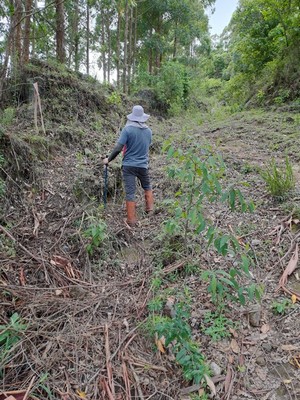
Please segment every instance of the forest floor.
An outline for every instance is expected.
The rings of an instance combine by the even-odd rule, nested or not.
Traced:
[[[44,159],[35,164],[35,173],[31,183],[22,184],[10,175],[10,192],[1,215],[0,334],[10,332],[9,336],[2,336],[0,363],[0,399],[35,399],[117,399],[224,399],[295,400],[300,398],[300,333],[299,300],[293,305],[290,293],[300,294],[299,275],[296,270],[289,277],[284,290],[278,288],[280,279],[290,260],[297,257],[300,212],[299,163],[299,115],[283,112],[248,111],[221,118],[211,115],[204,122],[195,116],[165,120],[152,118],[150,124],[155,136],[151,158],[151,171],[156,209],[153,215],[147,216],[143,211],[143,192],[138,188],[137,199],[139,225],[132,229],[126,225],[122,190],[119,181],[119,160],[108,169],[109,193],[107,206],[103,209],[101,186],[103,171],[99,158],[113,145],[116,136],[98,148],[99,139],[92,135],[84,146],[72,142],[53,151]],[[233,233],[253,257],[252,281],[264,288],[261,301],[253,304],[229,303],[225,311],[226,318],[234,325],[219,324],[214,337],[204,332],[205,315],[215,309],[206,283],[201,277],[203,270],[228,269],[232,264],[230,257],[223,257],[210,248],[198,246],[191,256],[186,256],[180,243],[167,240],[163,233],[162,224],[169,217],[168,200],[173,200],[176,186],[167,176],[166,167],[169,162],[161,149],[163,141],[170,137],[177,147],[187,148],[189,142],[212,146],[213,151],[222,155],[226,164],[226,175],[230,182],[243,182],[242,190],[246,199],[253,199],[256,207],[253,213],[230,212],[223,203],[209,204],[206,209],[212,221],[224,231]],[[206,385],[196,385],[185,379],[172,351],[172,345],[165,347],[161,338],[154,336],[149,323],[152,314],[167,315],[175,303],[189,298],[191,338],[199,347],[212,374]],[[268,193],[258,171],[274,157],[283,161],[286,150],[289,153],[297,180],[296,190],[277,203]],[[92,254],[86,251],[86,245],[96,238]]]

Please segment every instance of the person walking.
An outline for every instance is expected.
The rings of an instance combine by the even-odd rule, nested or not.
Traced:
[[[149,156],[149,150],[152,140],[152,132],[145,122],[149,119],[150,115],[144,113],[143,107],[139,105],[135,105],[132,110],[131,114],[127,115],[127,122],[121,133],[117,142],[110,155],[103,160],[103,164],[107,165],[116,158],[119,153],[123,150],[122,173],[126,196],[127,223],[131,226],[135,225],[137,221],[135,196],[136,188],[136,178],[140,181],[141,185],[144,190],[145,202],[145,211],[148,213],[152,211],[154,207],[153,194],[148,168]]]

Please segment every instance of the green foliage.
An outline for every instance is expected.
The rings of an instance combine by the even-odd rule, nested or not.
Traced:
[[[201,277],[209,282],[208,289],[212,297],[212,301],[219,307],[229,300],[235,300],[243,304],[248,300],[260,299],[261,289],[254,284],[240,285],[238,280],[242,278],[251,279],[249,269],[251,262],[248,255],[243,253],[237,240],[232,234],[225,234],[216,228],[204,213],[203,209],[205,202],[226,202],[232,211],[238,208],[243,212],[253,211],[254,207],[252,202],[247,203],[240,190],[231,186],[223,190],[221,184],[225,171],[225,166],[221,157],[213,154],[210,148],[198,148],[184,152],[180,149],[175,149],[168,141],[164,147],[168,154],[168,159],[176,162],[174,166],[170,165],[168,169],[169,177],[175,180],[177,185],[177,190],[172,210],[173,216],[165,224],[164,228],[167,234],[171,236],[182,234],[186,252],[189,253],[193,241],[201,235],[206,242],[208,246],[212,245],[220,255],[225,256],[229,254],[236,259],[237,267],[231,269],[229,273],[222,270],[212,271],[205,271]]]
[[[151,289],[152,289],[154,293],[159,292],[149,301],[148,306],[148,308],[151,313],[158,313],[162,310],[167,299],[172,293],[172,290],[170,288],[160,291],[157,290],[161,288],[162,279],[161,278],[158,282],[156,279],[158,278],[153,278],[151,284]],[[159,273],[159,271],[156,271],[156,277]],[[159,285],[156,284],[159,282]]]
[[[209,398],[210,398],[208,394],[204,393],[203,393],[200,395],[192,394],[190,397],[191,400],[209,400]]]
[[[289,98],[291,94],[291,90],[287,88],[281,88],[280,90],[279,88],[278,94],[274,99],[274,103],[278,105],[281,105],[286,102]]]
[[[4,234],[0,234],[0,252],[9,256],[15,257],[16,255],[16,249],[15,242],[9,238],[5,235]],[[1,185],[1,181],[0,184]],[[0,187],[1,189],[1,186]]]
[[[288,156],[285,157],[285,162],[284,166],[279,166],[273,158],[271,161],[269,166],[265,166],[263,170],[261,170],[261,176],[265,182],[268,190],[271,195],[277,198],[283,198],[287,193],[295,188],[295,179],[291,163],[290,162]]]
[[[89,240],[89,242],[86,247],[87,252],[91,255],[92,255],[95,249],[99,248],[104,241],[108,236],[106,232],[107,230],[107,226],[105,222],[103,221],[97,221],[99,222],[94,222],[83,232],[83,236]]]
[[[14,347],[21,339],[21,334],[28,328],[27,324],[22,323],[21,319],[18,313],[14,313],[10,318],[9,324],[5,325],[0,325],[0,362],[2,366],[9,361],[12,352]],[[0,376],[3,372],[0,368]]]
[[[247,0],[241,1],[238,8],[234,14],[230,23],[230,37],[228,43],[228,50],[231,60],[227,68],[230,78],[226,90],[226,100],[232,102],[247,103],[255,95],[258,105],[266,102],[271,95],[274,99],[275,104],[279,105],[298,96],[299,92],[299,83],[296,84],[296,89],[292,85],[299,73],[299,49],[299,34],[299,25],[300,21],[299,6],[297,0],[292,0],[288,2],[280,0]]]
[[[108,104],[115,105],[121,105],[122,101],[122,99],[120,93],[119,93],[115,91],[113,92],[108,96],[107,100]]]
[[[205,363],[205,359],[198,346],[191,338],[191,329],[188,322],[190,316],[189,305],[185,302],[181,301],[174,305],[174,318],[162,317],[156,315],[149,317],[147,324],[148,328],[152,334],[156,335],[159,339],[163,337],[165,342],[165,347],[172,346],[172,351],[176,358],[176,361],[182,369],[184,378],[188,381],[191,381],[196,384],[204,381],[204,376],[209,374],[209,368]]]
[[[274,301],[272,304],[272,310],[274,314],[278,314],[283,315],[287,313],[290,309],[294,307],[294,305],[290,299],[289,299],[286,298],[281,301]]]
[[[0,125],[3,125],[4,127],[8,127],[12,124],[14,119],[16,115],[16,111],[15,108],[11,107],[7,107],[9,108],[4,109],[0,117]]]
[[[202,325],[201,323],[203,333],[211,337],[213,341],[217,341],[230,336],[231,334],[229,328],[236,329],[236,325],[234,322],[227,318],[222,314],[218,313],[214,313],[209,311],[204,315],[204,319]]]
[[[218,308],[221,311],[228,301],[230,302],[235,301],[245,306],[247,300],[251,301],[256,300],[260,301],[262,296],[263,290],[261,286],[254,284],[241,285],[238,279],[244,277],[251,278],[249,271],[250,261],[248,257],[242,254],[239,268],[232,268],[228,273],[222,270],[212,271],[206,271],[202,273],[202,277],[204,280],[209,282],[208,291],[211,295],[212,301]]]
[[[171,114],[175,115],[183,108],[181,107],[186,107],[190,84],[188,75],[186,70],[184,66],[178,62],[171,61],[163,64],[155,82],[155,86],[154,89],[159,100],[167,104],[170,108]]]
[[[47,399],[51,400],[55,398],[54,394],[53,393],[48,384],[44,383],[48,380],[48,373],[46,373],[41,375],[36,385],[36,387],[39,392],[41,391],[46,393],[47,395]]]
[[[248,210],[252,211],[254,207],[252,202],[246,203],[240,190],[231,187],[223,191],[221,184],[221,180],[225,173],[225,166],[221,156],[213,154],[209,147],[205,148],[195,147],[197,148],[186,151],[179,149],[175,149],[170,142],[166,142],[164,146],[168,159],[176,163],[168,167],[168,176],[178,183],[179,187],[175,195],[176,198],[173,204],[173,217],[166,222],[165,229],[169,235],[183,233],[185,246],[188,250],[188,236],[191,231],[195,235],[204,234],[209,244],[213,242],[217,250],[224,255],[228,252],[229,243],[236,247],[238,244],[234,238],[230,236],[222,235],[218,237],[218,232],[204,215],[203,210],[204,201],[213,202],[227,202],[232,211],[238,207],[244,212]]]

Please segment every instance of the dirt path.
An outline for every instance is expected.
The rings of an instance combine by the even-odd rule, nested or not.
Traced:
[[[282,129],[282,122],[269,119],[259,122],[251,117],[232,118],[217,125],[207,124],[200,127],[188,121],[173,122],[172,133],[181,132],[185,124],[189,136],[202,142],[209,142],[220,149],[227,164],[231,180],[246,181],[245,194],[253,198],[257,207],[253,214],[230,213],[222,207],[210,210],[218,224],[226,229],[231,228],[250,248],[255,262],[253,281],[265,285],[263,300],[255,312],[257,324],[250,321],[252,309],[231,304],[228,316],[240,324],[231,337],[215,342],[201,331],[201,324],[205,313],[212,308],[206,285],[195,271],[188,274],[176,270],[176,259],[166,244],[161,241],[161,225],[167,216],[164,200],[172,196],[173,186],[166,180],[165,157],[154,151],[151,164],[157,212],[149,218],[143,212],[143,193],[138,191],[138,212],[140,224],[135,230],[128,229],[123,221],[124,213],[121,197],[111,196],[106,210],[95,210],[95,203],[90,201],[94,191],[94,184],[81,185],[87,173],[97,175],[94,166],[89,164],[88,157],[78,158],[78,149],[71,149],[44,164],[39,176],[39,185],[27,188],[18,209],[14,208],[5,220],[13,225],[12,234],[21,247],[7,240],[4,254],[1,258],[1,318],[5,320],[17,311],[28,328],[14,348],[14,358],[5,368],[2,387],[3,392],[27,387],[34,378],[33,391],[38,398],[71,400],[82,398],[98,400],[103,399],[188,399],[187,388],[196,396],[199,391],[183,380],[181,371],[170,351],[159,353],[144,323],[149,313],[147,305],[154,295],[153,285],[158,267],[167,271],[175,265],[175,274],[164,273],[160,289],[179,293],[183,287],[188,287],[191,293],[191,316],[192,336],[199,344],[209,364],[218,365],[213,372],[217,399],[295,400],[300,397],[299,348],[300,317],[298,304],[283,315],[275,315],[272,311],[273,302],[285,299],[283,292],[275,292],[280,277],[289,260],[289,256],[278,263],[289,247],[295,233],[285,226],[278,245],[273,244],[276,236],[269,234],[289,212],[281,205],[275,204],[267,194],[256,167],[265,163],[274,152],[272,148],[277,139],[270,130]],[[89,257],[85,250],[87,240],[82,233],[100,217],[108,226],[109,238]],[[204,268],[220,268],[220,260],[211,250],[196,255],[197,262]],[[158,150],[163,138],[169,134],[169,123],[156,123]],[[294,274],[289,282],[296,290],[298,282]],[[269,133],[262,140],[261,131]]]

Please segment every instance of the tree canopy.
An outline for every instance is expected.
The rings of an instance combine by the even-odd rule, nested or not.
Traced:
[[[77,72],[92,73],[91,64],[95,58],[103,80],[109,83],[115,82],[118,89],[126,93],[138,87],[151,86],[164,100],[180,102],[185,106],[187,89],[201,79],[219,79],[224,90],[221,94],[224,99],[243,102],[255,92],[268,92],[271,86],[288,89],[285,98],[299,97],[300,0],[241,0],[228,26],[217,40],[212,41],[209,32],[208,10],[214,6],[215,0],[79,0],[45,0],[39,3],[28,0],[3,0],[0,10],[0,88],[3,88],[5,78],[22,76],[22,71],[32,58],[43,60],[53,60]],[[170,77],[181,81],[170,86]]]

